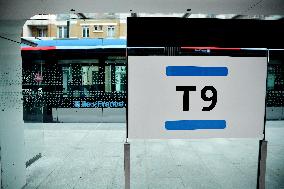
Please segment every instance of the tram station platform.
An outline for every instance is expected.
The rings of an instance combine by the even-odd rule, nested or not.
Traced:
[[[257,139],[192,139],[190,140],[130,140],[131,160],[131,188],[138,189],[216,189],[255,189],[257,177],[258,146],[259,142]],[[25,140],[28,146],[31,138],[42,135],[44,148],[41,158],[29,166],[26,171],[27,179],[26,189],[75,189],[79,188],[90,189],[116,189],[124,188],[123,147],[125,140],[125,123],[49,123],[43,124],[25,123]],[[268,141],[268,148],[266,172],[266,189],[279,189],[284,188],[284,121],[267,121],[266,137]],[[31,153],[30,149],[26,149],[26,153]]]

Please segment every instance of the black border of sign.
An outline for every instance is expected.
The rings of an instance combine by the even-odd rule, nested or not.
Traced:
[[[129,17],[126,24],[132,28],[128,29],[128,47],[155,47],[159,46],[166,47],[211,47],[234,48],[260,48],[279,49],[284,48],[284,40],[283,36],[284,30],[284,20],[267,20],[245,19],[228,19],[206,18],[190,18],[190,19],[178,17]],[[171,27],[170,31],[168,28],[169,24]]]

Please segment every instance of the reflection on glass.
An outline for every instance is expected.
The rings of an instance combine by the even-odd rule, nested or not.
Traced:
[[[117,92],[125,91],[126,89],[126,85],[125,87],[126,81],[126,66],[116,66],[115,69],[115,88]]]
[[[62,68],[63,72],[63,96],[66,97],[67,97],[68,92],[70,89],[69,90],[70,86],[69,88],[70,78],[70,67],[64,67]]]
[[[67,26],[60,26],[58,27],[57,36],[59,38],[66,38],[67,36]]]
[[[97,66],[82,66],[82,79],[83,93],[83,97],[90,97],[92,91],[98,91],[99,89],[99,67]]]
[[[268,73],[267,84],[267,89],[269,90],[273,90],[274,89],[275,79],[275,75],[269,74]]]
[[[105,92],[111,92],[111,66],[105,66]]]

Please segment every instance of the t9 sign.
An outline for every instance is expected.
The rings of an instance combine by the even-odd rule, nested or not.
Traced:
[[[212,110],[215,106],[217,102],[217,90],[212,86],[205,86],[201,91],[201,98],[205,101],[211,101],[211,102],[210,106],[202,108],[202,111],[208,111]],[[183,98],[183,111],[189,111],[189,92],[192,91],[196,91],[196,86],[176,86],[176,91],[184,91]],[[205,94],[207,94],[207,91],[211,91],[212,95],[213,96],[209,97]]]

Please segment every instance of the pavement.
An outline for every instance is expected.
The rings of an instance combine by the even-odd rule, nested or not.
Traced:
[[[124,189],[124,161],[125,123],[59,123],[39,124],[25,123],[26,149],[28,155],[41,151],[42,157],[26,169],[27,183],[24,189]],[[196,140],[130,140],[131,158],[131,189],[256,189],[259,139],[208,139]],[[266,173],[266,189],[284,189],[284,121],[269,121],[267,124],[266,137],[268,141],[268,151]]]

